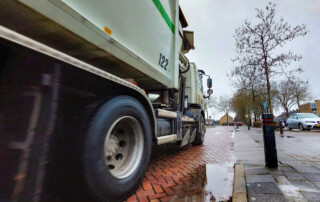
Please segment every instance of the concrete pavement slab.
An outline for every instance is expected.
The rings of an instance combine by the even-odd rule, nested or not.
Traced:
[[[272,182],[264,182],[260,183],[252,183],[248,184],[247,182],[247,187],[249,196],[255,194],[282,194],[281,190],[278,187],[276,183]]]
[[[302,195],[309,201],[316,202],[320,202],[320,193],[310,192],[302,192]]]
[[[253,194],[253,195],[249,197],[249,202],[285,202],[287,201],[283,194]]]
[[[299,190],[307,192],[320,192],[318,189],[318,187],[313,183],[309,181],[293,180],[289,180],[291,184],[299,188]]]
[[[316,182],[320,182],[320,174],[306,173],[302,173],[304,177],[305,176],[308,180]]]
[[[283,172],[290,181],[290,179],[295,180],[307,180],[304,176],[297,172]]]
[[[245,169],[245,174],[248,175],[257,175],[264,174],[268,174],[271,172],[268,170],[263,166],[259,166],[257,167],[253,167]]]
[[[301,173],[309,173],[320,174],[320,169],[317,168],[313,166],[298,166],[293,168],[295,168],[295,169]]]
[[[267,182],[275,182],[272,176],[270,175],[246,175],[246,181],[248,184],[252,183]]]

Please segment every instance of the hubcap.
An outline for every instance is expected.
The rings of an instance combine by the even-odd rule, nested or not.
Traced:
[[[105,139],[104,148],[104,158],[105,164],[109,171],[112,176],[119,179],[123,179],[129,176],[137,169],[142,157],[144,144],[143,131],[141,126],[139,122],[133,117],[129,116],[125,116],[120,118],[114,122],[108,131]]]

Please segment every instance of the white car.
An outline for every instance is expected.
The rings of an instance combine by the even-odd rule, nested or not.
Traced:
[[[310,113],[295,113],[291,115],[290,115],[288,119],[287,120],[287,126],[289,130],[292,129],[296,129],[305,130],[310,130],[313,128],[320,128],[320,117],[314,114]]]

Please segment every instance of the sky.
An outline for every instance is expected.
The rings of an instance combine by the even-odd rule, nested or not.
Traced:
[[[190,61],[195,62],[200,69],[202,69],[213,78],[213,95],[217,98],[224,95],[231,96],[235,92],[235,88],[231,84],[231,77],[226,76],[231,72],[233,65],[231,59],[236,56],[234,34],[236,29],[242,25],[246,19],[254,23],[256,13],[255,8],[263,9],[267,6],[268,2],[276,3],[276,19],[283,17],[285,22],[293,26],[306,24],[309,32],[306,36],[297,38],[285,45],[283,50],[290,50],[302,56],[302,60],[291,64],[290,68],[296,68],[301,66],[305,71],[300,75],[302,79],[309,81],[312,93],[315,99],[320,99],[320,0],[280,0],[276,1],[254,0],[192,0],[180,0],[180,5],[189,25],[186,30],[194,31],[195,49],[191,51],[186,55]],[[219,119],[222,114],[212,109],[210,113],[212,118]],[[284,110],[280,109],[274,112],[277,116]]]

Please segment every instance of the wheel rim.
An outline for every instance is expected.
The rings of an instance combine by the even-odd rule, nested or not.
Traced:
[[[112,176],[118,179],[123,179],[131,175],[138,167],[142,157],[144,144],[144,137],[142,128],[138,120],[130,116],[126,116],[120,118],[114,122],[108,131],[105,139],[104,146],[104,158],[105,164],[107,168]]]
[[[299,124],[300,131],[301,130],[303,130],[303,128],[301,124]]]

